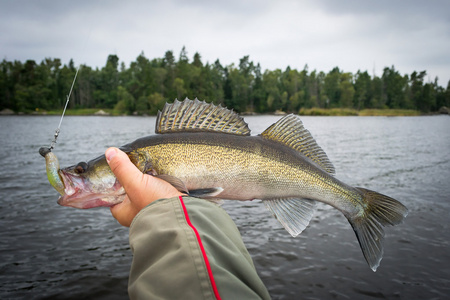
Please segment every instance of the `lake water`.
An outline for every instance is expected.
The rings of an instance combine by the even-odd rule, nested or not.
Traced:
[[[386,229],[385,254],[378,271],[374,274],[366,264],[352,229],[340,212],[328,206],[320,205],[308,228],[298,238],[292,238],[265,209],[259,201],[247,202],[226,201],[224,207],[236,222],[262,279],[274,299],[444,299],[450,296],[450,118],[446,116],[419,117],[302,117],[304,123],[334,163],[338,178],[351,185],[369,188],[396,198],[410,209],[404,224]],[[0,166],[0,299],[127,299],[127,279],[132,256],[128,244],[128,229],[120,226],[105,208],[82,210],[57,206],[58,193],[47,182],[44,159],[37,153],[40,147],[49,145],[59,121],[57,116],[2,116],[0,120]],[[64,119],[55,152],[64,167],[101,155],[108,146],[118,146],[154,132],[155,117],[68,117]],[[252,116],[245,118],[255,135],[280,118],[275,116]]]

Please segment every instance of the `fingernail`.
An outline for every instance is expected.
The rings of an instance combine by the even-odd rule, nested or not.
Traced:
[[[106,159],[108,163],[112,160],[112,159],[117,153],[117,149],[115,148],[108,148],[105,153]]]

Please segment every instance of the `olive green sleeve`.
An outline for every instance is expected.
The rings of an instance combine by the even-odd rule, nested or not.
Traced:
[[[154,202],[142,210],[135,218],[130,228],[130,244],[133,255],[133,260],[129,280],[129,295],[131,299],[269,299],[270,297],[264,285],[257,274],[250,256],[244,245],[239,232],[234,223],[225,211],[217,205],[205,200],[189,197],[178,197],[167,199],[162,199]]]

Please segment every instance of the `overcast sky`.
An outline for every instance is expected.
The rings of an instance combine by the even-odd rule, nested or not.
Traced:
[[[204,63],[219,59],[222,65],[237,64],[243,56],[250,55],[250,60],[261,65],[262,69],[284,69],[288,66],[300,70],[307,64],[310,70],[329,72],[335,66],[346,72],[367,71],[372,75],[380,76],[384,67],[394,66],[402,74],[410,74],[414,71],[426,70],[428,75],[426,81],[439,77],[439,85],[446,87],[450,77],[450,0],[433,1],[359,0],[348,1],[320,0],[311,1],[279,0],[237,0],[215,1],[211,0],[111,1],[41,1],[0,0],[0,59],[24,61],[31,58],[39,62],[46,57],[60,58],[65,65],[72,57],[76,65],[85,64],[95,68],[104,66],[108,55],[115,54],[128,66],[142,51],[148,59],[162,58],[167,50],[172,50],[177,58],[184,45],[191,60],[195,52],[199,52]]]

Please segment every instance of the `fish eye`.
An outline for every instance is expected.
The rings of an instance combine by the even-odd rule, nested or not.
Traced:
[[[86,162],[81,162],[79,163],[78,163],[74,169],[75,173],[80,174],[84,173],[87,169],[88,166]]]

